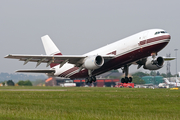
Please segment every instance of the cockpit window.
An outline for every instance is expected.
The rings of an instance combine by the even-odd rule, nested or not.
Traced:
[[[159,31],[154,34],[156,35],[162,33],[168,33],[165,31]]]

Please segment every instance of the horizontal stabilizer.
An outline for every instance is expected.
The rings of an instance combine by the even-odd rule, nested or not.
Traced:
[[[173,60],[177,58],[175,57],[163,57],[164,60],[167,61]]]
[[[21,72],[34,73],[54,73],[56,71],[54,70],[18,70],[15,72]]]

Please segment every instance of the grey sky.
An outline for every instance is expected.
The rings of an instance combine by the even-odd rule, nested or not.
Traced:
[[[180,22],[180,13],[179,15],[180,7],[180,0],[134,0],[133,2],[129,0],[58,0],[46,0],[48,1],[40,0],[15,0],[17,1],[9,0],[0,0],[0,36],[1,40],[0,49],[0,72],[7,72],[12,73],[18,69],[34,69],[36,65],[35,63],[29,63],[23,67],[23,63],[16,60],[8,59],[4,59],[4,56],[8,54],[45,54],[43,46],[40,37],[47,34],[51,37],[63,54],[83,54],[92,50],[123,38],[146,29],[157,28],[161,28],[170,33],[172,38],[170,43],[158,54],[164,56],[169,52],[173,56],[175,56],[174,48],[179,49],[178,56],[180,52],[179,45],[180,32],[179,34]],[[171,61],[171,72],[175,74],[175,61]],[[136,66],[132,66],[130,72],[136,71]],[[38,67],[39,69],[46,68],[44,63]],[[158,71],[162,72],[166,72],[166,66]],[[180,68],[180,64],[178,61],[178,72]]]

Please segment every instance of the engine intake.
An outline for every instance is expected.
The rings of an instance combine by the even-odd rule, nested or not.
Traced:
[[[164,61],[165,60],[161,57],[158,57],[153,60],[153,58],[152,57],[148,57],[143,67],[144,69],[153,70],[157,70],[163,67]]]
[[[83,67],[89,70],[94,70],[100,68],[104,63],[104,59],[99,55],[95,56],[89,56],[86,58],[85,58],[84,62]]]

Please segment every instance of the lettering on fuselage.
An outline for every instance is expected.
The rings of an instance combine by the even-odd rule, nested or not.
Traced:
[[[143,45],[146,44],[146,40],[142,40],[144,41],[140,41],[139,44],[139,45]]]
[[[160,40],[164,39],[163,38],[163,36],[159,36],[161,37],[150,38],[152,39],[143,40],[138,43],[139,46],[150,43]]]

